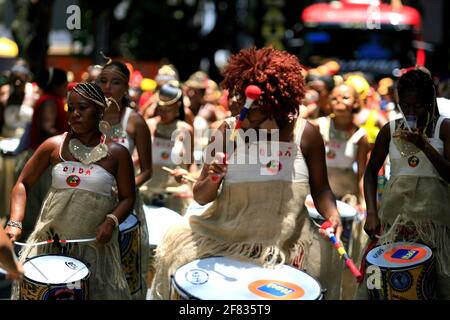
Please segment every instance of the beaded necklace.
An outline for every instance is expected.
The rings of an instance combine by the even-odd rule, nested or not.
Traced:
[[[108,147],[105,143],[106,138],[105,135],[102,135],[99,145],[98,143],[95,147],[88,147],[83,144],[78,138],[74,138],[69,141],[69,151],[75,159],[86,165],[89,165],[98,161],[104,158],[108,155]]]

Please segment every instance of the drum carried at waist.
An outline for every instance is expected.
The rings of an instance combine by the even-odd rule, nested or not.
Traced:
[[[129,214],[127,218],[119,225],[119,242],[121,258],[121,263],[131,294],[135,293],[141,289],[141,274],[140,251],[140,245],[141,247],[139,232],[139,225],[140,223],[137,216],[133,214]]]
[[[431,249],[423,244],[408,242],[398,242],[391,245],[384,245],[376,247],[369,251],[366,257],[367,267],[366,271],[367,275],[367,282],[369,297],[373,300],[423,300],[436,299],[436,282],[434,270],[435,266],[435,260]]]
[[[72,257],[61,255],[55,255],[43,255],[34,257],[24,262],[23,266],[25,273],[20,289],[20,300],[89,300],[89,281],[90,273],[88,265],[80,260]]]
[[[193,261],[179,268],[172,276],[172,295],[181,300],[263,300],[267,299],[274,300],[321,300],[323,296],[323,291],[320,285],[315,279],[304,272],[286,265],[274,268],[266,268],[250,263],[224,257],[211,257]]]
[[[357,210],[353,207],[346,203],[338,200],[336,200],[337,208],[340,215],[343,226],[343,231],[341,237],[341,239],[346,249],[349,250],[351,240],[352,232],[352,228],[354,220],[357,214]],[[305,201],[305,205],[307,209],[308,213],[310,217],[315,223],[319,228],[324,221],[324,217],[317,211],[313,199],[311,195],[307,195]]]

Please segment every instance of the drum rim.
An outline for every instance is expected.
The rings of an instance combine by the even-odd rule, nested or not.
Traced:
[[[134,229],[140,225],[140,221],[137,215],[132,213],[130,213],[129,216],[131,215],[135,216],[137,223],[132,225],[132,226],[127,228],[123,230],[120,230],[120,226],[128,217],[127,215],[127,218],[120,224],[119,225],[119,232],[122,233],[126,233]]]
[[[417,262],[410,264],[406,264],[403,266],[382,266],[373,263],[368,260],[369,258],[369,253],[374,250],[382,246],[388,246],[386,245],[379,245],[373,248],[368,252],[365,260],[369,265],[373,265],[376,266],[382,270],[409,270],[414,268],[425,263],[431,262],[435,260],[435,256],[433,253],[431,248],[424,244],[420,243],[404,241],[400,241],[398,242],[394,242],[397,243],[419,245],[424,247],[430,250],[431,254],[429,258],[428,259]]]
[[[358,210],[352,206],[347,203],[344,202],[336,199],[336,206],[341,219],[342,220],[354,221],[358,214]],[[307,200],[314,202],[311,195],[309,193],[305,199],[304,207],[305,207],[311,219],[314,219],[326,221],[323,217],[318,211],[316,207],[312,208],[309,207],[305,204]],[[354,212],[354,214],[350,216],[346,216],[344,217],[339,210],[339,203],[341,203],[341,205],[347,206],[353,210],[350,211]],[[317,212],[312,212],[309,210],[313,210]],[[311,215],[313,214],[314,216]]]
[[[28,277],[27,277],[24,272],[24,278],[36,284],[47,286],[61,286],[69,284],[67,283],[72,283],[78,281],[88,281],[91,275],[91,270],[89,269],[90,265],[84,261],[78,258],[75,258],[71,256],[58,254],[42,254],[44,255],[35,256],[30,258],[23,262],[25,263],[30,260],[41,257],[48,256],[61,256],[68,257],[81,262],[85,265],[88,271],[87,275],[81,279],[64,283],[65,282],[59,283],[50,283],[34,280]]]
[[[183,267],[189,264],[199,260],[203,260],[215,258],[223,258],[251,264],[251,262],[246,261],[242,261],[228,257],[224,256],[211,256],[203,258],[198,258],[186,263],[181,266],[171,275],[172,281],[177,287],[180,290],[188,296],[198,300],[203,300],[189,293],[188,293],[183,289],[179,287],[180,286],[176,283],[175,276],[176,272]],[[324,289],[321,284],[316,277],[314,277],[311,275],[302,270],[296,268],[290,265],[284,264],[283,263],[283,267],[287,267],[303,273],[304,274],[309,277],[312,278],[319,287],[319,289],[318,296],[314,299],[309,299],[309,301],[324,300],[319,298],[324,296]],[[303,300],[301,299],[294,299],[296,300],[292,300],[290,301]],[[264,299],[267,300],[273,300],[271,299]],[[259,266],[257,265],[255,264],[255,266]]]
[[[184,294],[187,299],[184,300],[203,300],[189,293],[181,287],[178,284],[175,279],[175,276],[176,270],[175,273],[170,276],[171,278],[171,283],[178,292],[178,294]]]

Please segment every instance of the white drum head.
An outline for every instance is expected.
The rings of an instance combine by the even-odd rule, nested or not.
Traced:
[[[144,205],[144,210],[147,223],[149,238],[149,244],[152,246],[157,246],[161,241],[164,235],[169,228],[171,226],[175,224],[180,223],[184,218],[174,211],[164,207],[148,206]]]
[[[133,214],[129,214],[127,218],[119,225],[119,228],[120,232],[123,232],[132,228],[138,224],[138,220],[137,216]]]
[[[71,257],[59,255],[45,255],[31,258],[23,263],[23,267],[25,272],[25,277],[37,282],[51,284],[59,284],[77,281],[83,279],[89,275],[89,270],[85,264],[79,260]]]
[[[0,140],[0,150],[2,150],[5,152],[13,152],[17,149],[18,145],[19,147],[20,139],[16,138],[8,138]]]
[[[398,242],[391,245],[385,245],[376,247],[369,251],[366,258],[367,262],[378,267],[390,269],[410,267],[415,265],[419,265],[428,260],[432,257],[432,252],[430,248],[422,244],[407,242]]]
[[[273,269],[264,268],[253,264],[222,257],[213,257],[204,259],[198,259],[179,268],[173,276],[173,283],[183,294],[194,299],[209,300],[318,300],[322,293],[321,288],[318,282],[306,273],[286,265]]]
[[[344,202],[337,200],[336,199],[337,208],[340,214],[341,219],[344,220],[353,220],[357,213],[356,209]],[[305,200],[305,205],[311,218],[317,220],[324,220],[324,219],[317,210],[314,204],[313,199],[311,195],[307,195],[306,199]]]

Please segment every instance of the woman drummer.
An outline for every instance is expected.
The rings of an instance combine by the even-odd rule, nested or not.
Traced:
[[[236,96],[242,109],[244,104],[246,87],[252,84],[258,86],[262,91],[261,98],[254,101],[242,126],[253,140],[243,144],[229,142],[230,131],[236,127],[236,118],[228,118],[221,126],[208,148],[215,160],[206,160],[199,179],[194,186],[194,199],[200,204],[213,203],[203,214],[190,216],[184,224],[169,229],[157,251],[157,270],[152,287],[152,296],[156,299],[170,299],[170,276],[183,264],[202,257],[222,255],[252,262],[264,266],[272,266],[291,262],[301,249],[305,258],[301,264],[309,271],[314,269],[314,265],[308,263],[308,251],[311,234],[300,234],[304,225],[310,223],[303,205],[310,188],[312,195],[325,219],[329,219],[339,236],[342,230],[335,200],[327,181],[323,144],[320,134],[306,120],[296,117],[304,92],[304,82],[301,65],[295,56],[272,48],[252,49],[243,50],[231,57],[224,71],[223,88],[230,90],[230,96]],[[267,151],[267,130],[274,141],[270,145],[279,148],[281,155],[277,152],[262,161],[237,163],[237,156],[247,159],[249,152],[248,146],[253,145],[260,149],[255,156]],[[222,157],[219,150],[228,150],[228,161]]]
[[[193,159],[192,150],[194,133],[191,125],[184,121],[184,108],[181,88],[168,84],[164,84],[158,92],[156,101],[157,105],[156,112],[156,116],[147,120],[152,139],[153,169],[154,174],[151,180],[141,190],[141,194],[145,202],[150,205],[163,206],[181,214],[184,214],[186,208],[192,200],[192,189],[189,183],[185,183],[180,186],[179,182],[187,182],[182,180],[182,173],[196,173],[197,167]],[[162,167],[166,167],[175,170],[170,176]]]
[[[152,163],[151,138],[149,130],[142,116],[138,113],[129,107],[129,98],[128,94],[130,73],[126,65],[118,61],[109,61],[103,68],[96,81],[103,91],[107,99],[111,102],[105,112],[104,117],[100,124],[101,130],[109,138],[127,148],[130,154],[133,155],[136,148],[138,161],[134,161],[137,166],[137,173],[135,179],[136,188],[138,188],[148,181],[152,175]],[[146,220],[141,199],[137,193],[134,209],[140,223],[139,227],[141,248],[140,253],[140,258],[141,264],[140,269],[141,277],[140,290],[133,295],[133,298],[142,300],[146,298],[147,286],[145,281],[149,262],[149,239]]]
[[[363,185],[363,177],[367,161],[369,146],[365,129],[359,127],[354,123],[353,118],[360,108],[359,96],[354,88],[344,83],[332,89],[329,99],[329,104],[332,112],[329,116],[317,118],[317,123],[325,143],[327,171],[331,188],[336,197],[363,212],[365,208]],[[327,288],[327,297],[337,299],[341,298],[348,299],[353,297],[356,286],[356,282],[347,268],[344,272],[344,281],[341,283],[340,270],[336,268],[336,263],[329,262],[324,265],[323,274],[318,278]],[[359,238],[364,225],[355,216],[347,239],[352,257],[355,261],[359,261],[359,254],[356,254],[367,241],[367,237]],[[321,256],[337,256],[327,244],[315,246],[315,250],[322,249]],[[357,167],[356,173],[353,168],[355,163]],[[324,241],[318,237],[317,241]],[[363,244],[359,245],[362,240]]]
[[[118,226],[132,210],[135,199],[135,187],[132,161],[127,149],[107,139],[99,130],[99,122],[103,117],[107,103],[102,91],[98,86],[92,83],[78,83],[68,96],[68,115],[70,132],[47,139],[36,151],[25,166],[11,194],[11,214],[6,230],[13,242],[21,238],[21,223],[24,218],[27,191],[48,167],[52,166],[52,184],[43,205],[34,230],[27,241],[28,245],[21,252],[20,261],[37,255],[61,253],[61,247],[57,245],[32,246],[36,243],[50,239],[82,239],[95,237],[95,242],[76,243],[65,248],[68,255],[89,263],[91,273],[89,281],[90,290],[89,295],[91,299],[130,299],[130,293],[121,265],[118,238]],[[112,186],[117,182],[117,197],[112,192]],[[18,298],[16,291],[12,297]]]
[[[448,213],[450,203],[450,120],[440,116],[436,103],[436,87],[428,71],[424,68],[416,67],[403,74],[398,81],[397,88],[398,104],[405,117],[390,122],[381,129],[369,160],[364,178],[364,188],[367,207],[367,218],[364,228],[370,238],[384,244],[400,241],[409,241],[423,243],[433,249],[437,264],[437,298],[442,299],[450,299],[450,217]],[[391,164],[391,176],[385,187],[380,208],[376,205],[377,174],[389,154]],[[367,297],[365,285],[361,285],[357,298]],[[407,116],[411,121],[405,122]]]

